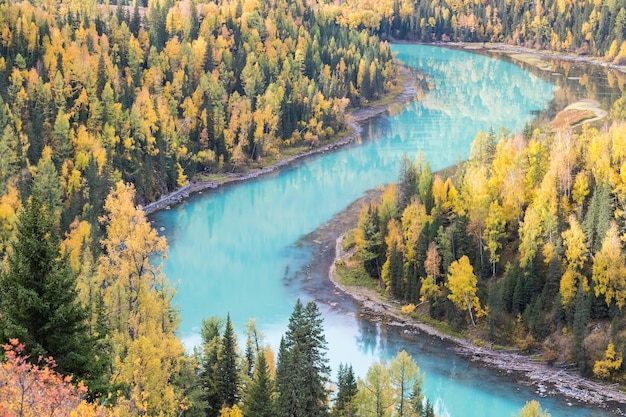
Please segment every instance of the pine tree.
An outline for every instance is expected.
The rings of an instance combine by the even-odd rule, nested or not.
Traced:
[[[58,174],[52,159],[51,148],[47,147],[43,150],[43,154],[37,165],[37,171],[32,184],[32,192],[40,197],[48,212],[53,218],[58,216],[61,212],[62,205],[60,184]]]
[[[423,417],[435,417],[434,409],[432,403],[427,399],[426,405],[425,408],[423,415]]]
[[[418,176],[416,168],[412,161],[405,155],[403,155],[398,181],[398,195],[397,199],[398,209],[401,213],[409,204],[412,197],[417,192]]]
[[[589,207],[582,224],[583,232],[584,230],[587,245],[593,254],[597,252],[601,249],[602,241],[608,230],[612,219],[613,207],[613,202],[610,191],[609,185],[603,184],[598,184],[595,189],[589,205]]]
[[[133,15],[131,20],[129,26],[130,31],[136,36],[138,36],[139,31],[141,23],[141,19],[139,11],[139,2],[136,0],[134,6],[133,11]]]
[[[53,356],[57,364],[56,370],[63,374],[71,374],[80,379],[92,379],[97,377],[92,366],[94,341],[89,337],[86,321],[86,312],[79,302],[75,278],[71,272],[67,258],[60,256],[60,241],[54,230],[54,220],[43,200],[36,192],[18,219],[17,238],[13,243],[13,249],[8,258],[9,270],[0,277],[1,310],[0,333],[3,342],[15,337],[26,345],[27,353],[35,362],[40,355],[44,357]]]
[[[64,161],[72,156],[72,146],[70,136],[70,128],[69,117],[65,114],[63,110],[59,109],[55,120],[53,133],[54,145],[54,151],[53,158],[56,168],[60,169]]]
[[[245,401],[244,415],[247,417],[272,417],[276,415],[272,398],[274,390],[274,385],[270,375],[270,372],[266,357],[266,352],[261,351],[258,355],[255,366],[255,371],[253,379]]]
[[[0,159],[0,193],[5,194],[7,189],[7,181],[18,172],[19,168],[19,154],[18,156],[19,144],[18,135],[16,135],[14,130],[10,125],[6,125],[0,132],[0,155],[3,155]],[[2,102],[0,99],[0,106],[2,106]]]
[[[222,321],[214,317],[203,320],[201,334],[203,342],[202,348],[200,380],[202,387],[202,399],[205,405],[206,417],[218,417],[223,403],[221,385],[221,375],[219,369],[221,350],[221,340],[220,336],[222,325]]]
[[[409,402],[410,410],[413,412],[415,416],[420,417],[424,415],[425,411],[425,407],[423,402],[424,398],[424,395],[421,389],[421,384],[414,384],[409,398]]]
[[[191,0],[190,5],[189,31],[188,38],[190,41],[197,40],[198,36],[200,24],[198,14],[197,5],[195,0]]]
[[[400,299],[404,296],[404,267],[403,254],[398,248],[396,240],[392,240],[391,245],[389,246],[387,259],[383,265],[382,272],[382,279],[385,284],[387,292],[391,294],[392,297]]]
[[[365,269],[372,277],[380,280],[382,267],[385,258],[384,237],[381,227],[379,216],[379,211],[377,207],[370,204],[367,208],[364,208],[359,216],[359,222],[355,238],[358,241],[357,246],[360,250],[363,261],[363,265]]]
[[[326,387],[329,380],[330,369],[327,364],[328,360],[326,356],[327,344],[323,331],[323,325],[320,311],[314,302],[309,302],[305,307],[299,299],[289,320],[288,330],[281,343],[277,373],[278,407],[279,415],[287,417],[315,417],[328,415],[327,405],[328,401],[328,393]]]
[[[421,170],[417,186],[420,200],[426,208],[426,211],[429,215],[434,205],[434,198],[432,192],[433,179],[432,172],[431,168],[428,162],[429,161],[425,161],[421,168]]]
[[[232,407],[237,404],[240,396],[239,393],[240,384],[239,377],[239,367],[237,363],[237,351],[236,353],[237,344],[236,337],[230,316],[228,314],[222,342],[222,356],[220,360],[220,373],[222,397],[224,407]]]
[[[358,391],[357,384],[352,366],[348,365],[340,364],[338,371],[338,379],[337,383],[338,391],[331,412],[331,416],[336,417],[346,417],[355,415],[356,410],[354,408],[353,400]]]
[[[589,320],[589,307],[587,297],[583,288],[582,284],[580,284],[576,296],[576,308],[574,309],[573,330],[573,338],[572,353],[573,359],[577,365],[580,372],[584,376],[588,376],[591,370],[588,361],[588,354],[584,344],[584,340],[586,336],[586,326]]]

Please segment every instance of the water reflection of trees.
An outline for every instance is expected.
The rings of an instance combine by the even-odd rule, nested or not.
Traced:
[[[475,135],[478,130],[498,129],[502,125],[511,130],[521,130],[533,112],[544,109],[552,97],[555,87],[536,75],[523,70],[514,64],[463,51],[440,48],[424,48],[422,53],[405,58],[408,64],[418,66],[428,77],[429,92],[421,102],[413,103],[409,110],[420,123],[421,129],[408,130],[405,134],[413,136],[413,140],[420,140],[420,136],[425,136],[430,141],[437,140],[446,141],[447,147],[439,151],[449,152],[455,159],[462,154],[463,144],[468,135]],[[400,60],[406,56],[400,53]]]
[[[540,69],[536,66],[523,62],[516,62],[516,64],[557,86],[551,108],[553,112],[561,110],[568,105],[581,99],[586,98],[593,99],[599,102],[602,108],[608,111],[616,100],[620,97],[626,86],[626,73],[610,68],[586,62],[582,62],[560,59],[544,59],[541,65],[545,65],[545,69]],[[496,54],[499,58],[508,59],[505,55]]]

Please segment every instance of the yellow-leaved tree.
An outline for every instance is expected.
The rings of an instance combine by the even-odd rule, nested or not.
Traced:
[[[167,250],[165,238],[159,236],[146,219],[142,208],[134,206],[135,190],[133,186],[120,181],[107,197],[104,206],[106,213],[100,220],[106,225],[106,236],[102,243],[105,254],[100,257],[98,272],[104,289],[104,296],[112,337],[113,351],[113,368],[112,383],[126,387],[122,392],[127,398],[129,415],[176,415],[183,402],[182,396],[177,393],[171,383],[172,375],[178,370],[183,351],[182,343],[174,335],[178,323],[177,315],[170,304],[174,293],[160,267],[153,265],[151,261],[164,257]]]
[[[519,417],[550,417],[550,413],[543,409],[538,401],[533,400],[526,403],[525,405],[520,411]]]
[[[581,270],[588,256],[588,249],[585,240],[585,235],[579,223],[574,215],[569,217],[570,228],[562,233],[566,261],[565,266],[565,271],[560,283],[560,291],[562,299],[564,305],[567,305],[575,299],[577,290],[580,284],[585,292],[588,290],[588,286],[587,279],[581,274]]]
[[[469,312],[472,325],[476,326],[474,318],[473,310],[476,311],[477,318],[485,314],[481,306],[479,298],[476,294],[477,288],[477,278],[473,271],[473,268],[467,256],[463,256],[459,260],[452,263],[449,268],[447,287],[449,288],[451,292],[448,297],[460,310]]]
[[[626,269],[622,252],[621,241],[617,224],[613,221],[603,241],[602,248],[596,255],[594,259],[592,279],[594,283],[595,295],[597,296],[604,295],[607,305],[610,305],[613,299],[621,310],[626,302]]]
[[[605,359],[596,361],[593,368],[593,372],[595,376],[601,379],[608,379],[620,369],[622,364],[623,359],[622,354],[615,351],[615,347],[613,343],[609,343],[605,352]]]
[[[243,417],[243,414],[240,408],[235,404],[233,407],[225,407],[220,410],[220,417]]]
[[[0,197],[0,264],[10,241],[14,234],[17,223],[17,214],[22,206],[18,191],[14,186],[9,186],[7,193]]]

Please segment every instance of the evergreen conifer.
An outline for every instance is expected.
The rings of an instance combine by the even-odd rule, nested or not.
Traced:
[[[255,371],[251,386],[247,398],[246,396],[244,413],[246,417],[271,417],[276,416],[272,397],[274,389],[267,360],[264,352],[259,352],[255,366]]]
[[[309,302],[305,307],[299,299],[289,320],[288,330],[281,342],[277,373],[278,411],[280,416],[291,417],[309,417],[328,416],[328,392],[326,387],[329,380],[330,370],[326,356],[327,344],[323,331],[323,322],[320,311],[314,302]]]
[[[17,236],[12,245],[13,249],[8,258],[9,269],[0,276],[1,311],[0,322],[0,333],[3,343],[10,338],[16,338],[26,346],[26,352],[34,362],[40,357],[52,356],[57,364],[57,371],[63,375],[73,374],[78,380],[83,379],[88,380],[98,378],[93,352],[95,341],[89,336],[85,308],[79,303],[75,278],[70,269],[67,258],[60,256],[60,242],[55,230],[55,222],[42,198],[36,192],[18,218]]]
[[[222,342],[222,356],[220,360],[220,373],[223,407],[232,407],[238,403],[240,396],[239,392],[240,386],[239,367],[237,363],[238,359],[236,350],[237,346],[236,336],[230,316],[228,314]]]

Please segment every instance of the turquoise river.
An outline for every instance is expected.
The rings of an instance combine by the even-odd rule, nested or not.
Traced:
[[[441,340],[418,334],[408,334],[400,329],[369,322],[358,317],[356,305],[328,284],[326,268],[315,268],[316,241],[305,238],[371,189],[396,180],[402,156],[416,157],[420,151],[435,171],[450,166],[468,156],[471,142],[478,131],[501,127],[518,132],[539,112],[547,108],[556,90],[555,86],[513,64],[477,54],[431,46],[393,45],[399,59],[426,76],[431,90],[423,98],[406,104],[405,110],[396,115],[375,118],[364,125],[362,140],[333,152],[305,158],[282,170],[254,180],[222,187],[196,196],[169,210],[156,213],[151,219],[167,238],[170,248],[163,270],[177,288],[176,302],[181,316],[180,335],[187,347],[200,343],[199,331],[203,317],[230,315],[239,334],[243,333],[244,324],[253,317],[268,343],[276,350],[296,300],[318,300],[323,315],[329,349],[328,354],[334,377],[339,363],[351,363],[358,375],[363,376],[372,362],[393,357],[401,348],[411,353],[425,375],[424,390],[440,417],[511,417],[529,400],[538,399],[554,416],[607,416],[605,411],[569,405],[563,400],[538,397],[531,388],[517,384],[512,379],[481,368],[458,356]]]

